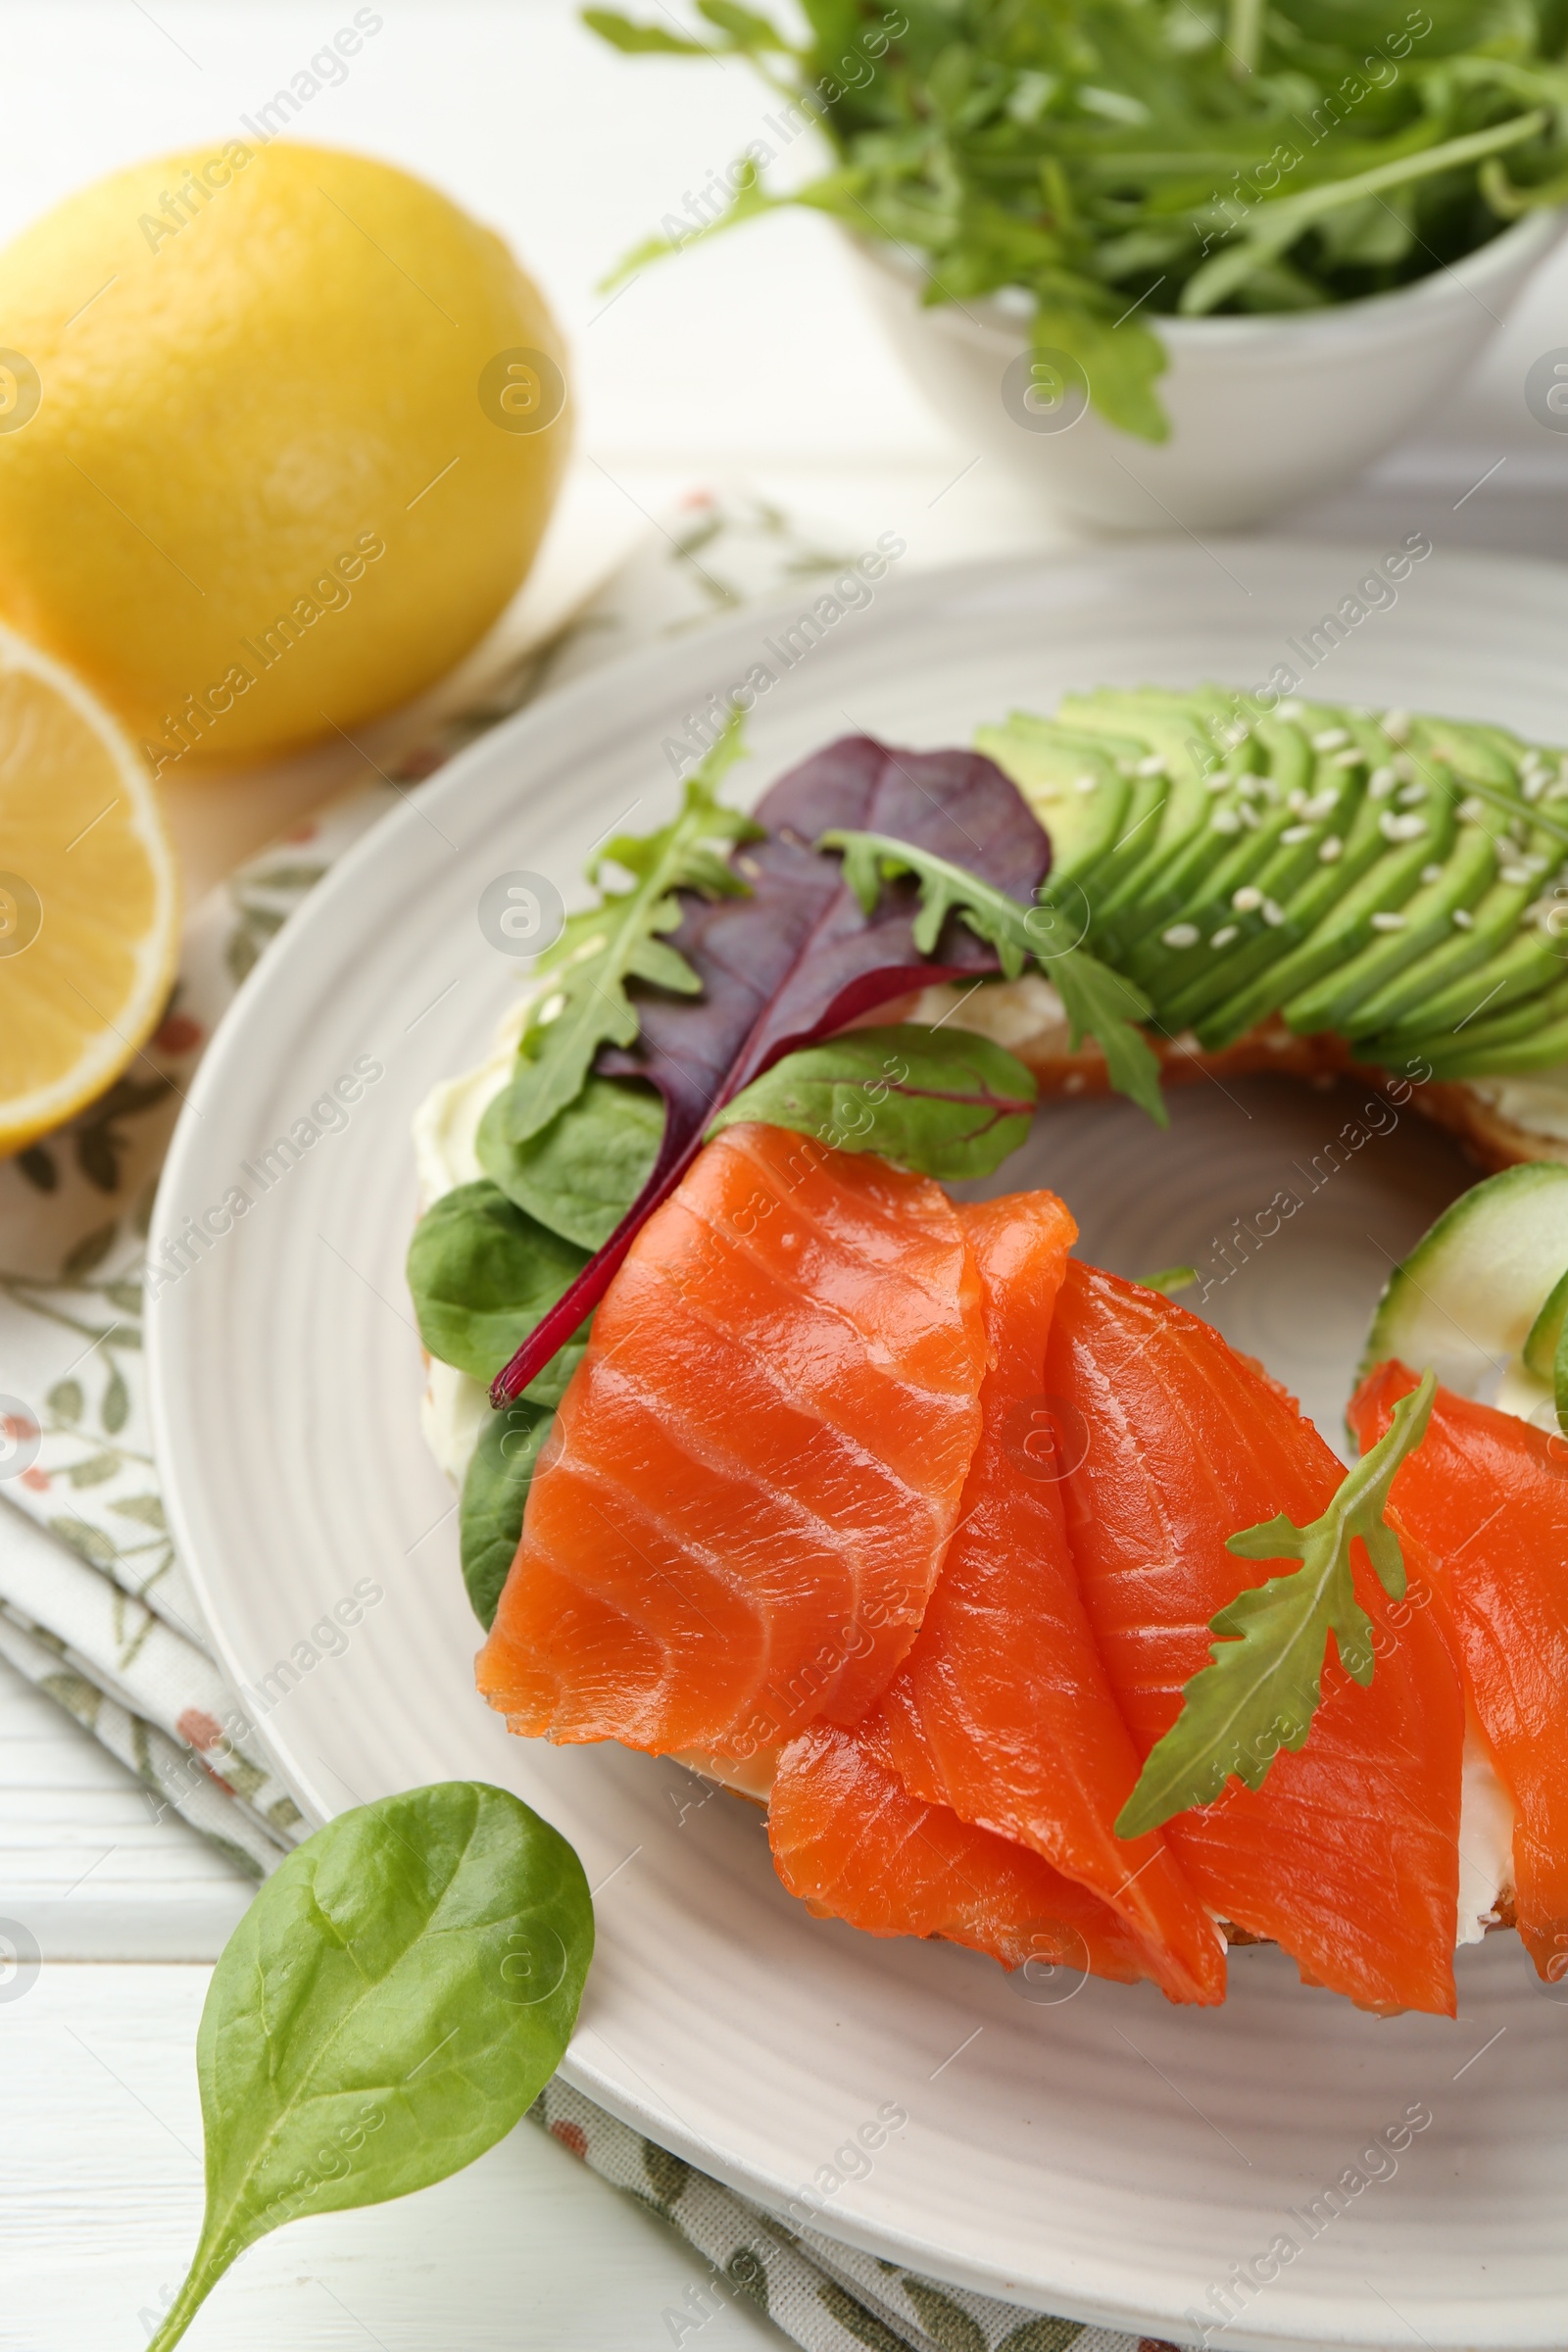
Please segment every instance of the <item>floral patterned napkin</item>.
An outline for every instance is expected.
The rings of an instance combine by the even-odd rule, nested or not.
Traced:
[[[198,1059],[242,980],[330,863],[393,806],[400,791],[541,693],[642,642],[686,630],[754,597],[844,570],[854,555],[808,538],[762,501],[726,502],[696,494],[552,644],[527,656],[387,778],[353,790],[242,867],[190,915],[175,991],[161,1029],[124,1076],[75,1121],[0,1166],[0,1656],[67,1708],[145,1783],[156,1809],[170,1808],[260,1881],[309,1828],[262,1750],[236,1744],[223,1724],[241,1712],[211,1654],[191,1586],[167,1532],[139,1382],[144,1245],[160,1164]],[[555,2082],[535,2105],[533,2118],[607,2180],[657,2209],[710,2265],[710,2283],[662,2316],[677,2348],[731,2295],[747,2295],[807,2352],[1140,2352],[1136,2338],[1051,2318],[924,2279],[766,2215]]]

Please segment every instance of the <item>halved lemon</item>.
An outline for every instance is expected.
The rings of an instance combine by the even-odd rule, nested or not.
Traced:
[[[8,630],[0,629],[0,1156],[17,1152],[95,1099],[131,1060],[159,1020],[172,978],[178,942],[178,895],[174,858],[146,769],[117,723],[70,672]]]

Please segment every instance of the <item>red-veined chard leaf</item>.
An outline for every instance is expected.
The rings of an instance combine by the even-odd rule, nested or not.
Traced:
[[[679,891],[680,921],[662,940],[701,984],[701,993],[678,994],[635,973],[626,984],[640,1022],[636,1043],[600,1048],[594,1066],[601,1074],[644,1078],[662,1094],[667,1110],[661,1149],[648,1182],[612,1234],[498,1377],[491,1392],[498,1406],[522,1392],[596,1305],[646,1219],[678,1184],[715,1114],[783,1056],[818,1042],[878,1007],[929,983],[998,972],[997,952],[960,920],[947,921],[926,948],[916,943],[920,891],[906,880],[890,880],[867,912],[834,858],[812,846],[834,828],[893,836],[962,867],[1010,899],[1030,903],[1050,866],[1050,841],[1010,780],[987,758],[967,751],[898,752],[866,737],[847,737],[820,751],[775,783],[753,813],[761,835],[738,847],[732,864],[746,897]]]

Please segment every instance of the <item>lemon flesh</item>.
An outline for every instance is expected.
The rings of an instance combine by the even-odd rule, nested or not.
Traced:
[[[178,937],[178,899],[173,858],[146,771],[120,728],[69,673],[8,631],[0,629],[0,1154],[15,1152],[97,1097],[125,1066],[157,1024],[172,979]]]
[[[0,616],[68,664],[125,721],[155,776],[275,753],[355,724],[412,696],[455,664],[497,615],[523,577],[545,525],[570,439],[564,347],[547,306],[501,240],[421,180],[368,158],[299,144],[232,138],[123,170],[64,201],[0,254]]]

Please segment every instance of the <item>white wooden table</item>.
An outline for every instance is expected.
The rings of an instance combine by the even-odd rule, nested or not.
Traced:
[[[614,57],[581,32],[565,0],[382,0],[382,23],[340,86],[320,92],[296,134],[380,153],[426,174],[504,229],[545,285],[576,346],[585,446],[599,498],[653,509],[683,484],[744,479],[844,531],[901,529],[916,564],[1040,544],[1046,535],[1009,489],[937,426],[865,319],[829,228],[786,218],[645,272],[612,305],[593,287],[610,263],[755,133],[763,104],[743,68],[641,67]],[[194,2244],[202,2194],[193,2040],[208,1970],[251,1889],[66,1717],[0,1664],[0,1913],[36,1923],[45,1965],[24,1993],[0,1981],[0,2092],[7,2132],[0,2184],[0,2352],[115,2352],[144,2343]],[[676,2341],[675,2314],[702,2269],[663,2226],[527,2126],[466,2176],[394,2207],[300,2223],[252,2251],[190,2331],[197,2352],[335,2352],[358,2344],[635,2352]],[[353,9],[286,1],[11,0],[7,13],[0,238],[98,171],[232,127],[297,72]],[[1347,540],[1425,528],[1440,562],[1465,547],[1568,555],[1568,446],[1531,423],[1520,387],[1531,360],[1568,339],[1568,262],[1553,269],[1469,386],[1446,387],[1439,420],[1365,484],[1291,527]],[[235,803],[192,820],[209,872],[266,817]],[[766,2322],[731,2302],[702,2329],[703,2352],[781,2339]]]

